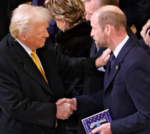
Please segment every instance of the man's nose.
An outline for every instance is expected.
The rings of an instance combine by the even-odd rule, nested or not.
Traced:
[[[91,19],[91,15],[90,15],[87,13],[85,17],[86,17],[86,20],[90,20]]]
[[[44,37],[48,38],[49,36],[49,34],[47,30],[46,29],[44,36]]]

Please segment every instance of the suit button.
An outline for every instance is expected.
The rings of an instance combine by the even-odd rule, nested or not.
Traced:
[[[41,119],[39,121],[41,124]]]

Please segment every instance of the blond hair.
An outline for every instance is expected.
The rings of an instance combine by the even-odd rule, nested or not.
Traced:
[[[46,6],[49,10],[51,15],[54,19],[63,19],[65,20],[70,24],[68,25],[72,26],[77,23],[85,19],[85,14],[84,16],[85,11],[85,8],[83,2],[80,0],[49,0],[49,1],[46,5]]]
[[[20,33],[29,33],[31,31],[34,24],[39,23],[45,22],[49,23],[49,22],[51,18],[51,17],[48,10],[42,7],[35,7],[27,4],[23,4],[21,5],[13,11],[13,14],[11,20],[10,29],[9,27],[11,35],[15,38],[18,38]]]

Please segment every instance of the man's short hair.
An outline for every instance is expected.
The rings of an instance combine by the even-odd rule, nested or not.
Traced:
[[[23,32],[27,34],[28,33],[32,30],[32,26],[37,23],[40,23],[45,22],[49,23],[49,22],[51,18],[49,11],[45,8],[36,6],[38,7],[36,7],[31,5],[25,4],[23,4],[21,5],[13,11],[13,14],[11,19],[10,30],[11,35],[15,38],[18,38],[20,33],[24,33]]]
[[[107,24],[109,24],[113,26],[117,31],[121,30],[119,29],[123,27],[123,28],[127,28],[126,27],[127,24],[125,15],[122,13],[123,14],[113,11],[105,11],[103,12],[98,14],[98,22],[102,29],[104,29]]]

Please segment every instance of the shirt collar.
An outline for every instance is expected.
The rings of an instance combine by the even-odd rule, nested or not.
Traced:
[[[31,54],[32,50],[31,49],[27,47],[23,44],[17,39],[16,40],[25,50],[29,55],[31,58]]]
[[[118,55],[122,48],[125,44],[129,38],[129,36],[127,34],[123,41],[119,44],[113,52],[113,53],[115,56],[116,59]]]

